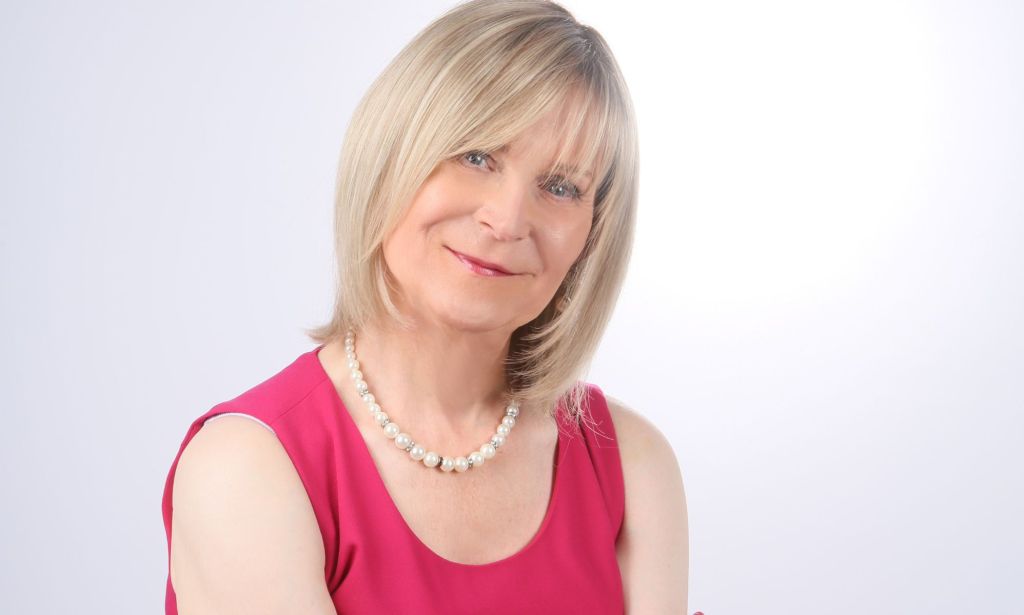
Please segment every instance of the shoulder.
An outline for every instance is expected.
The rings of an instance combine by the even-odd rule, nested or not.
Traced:
[[[268,481],[287,482],[289,471],[294,469],[286,452],[270,427],[258,418],[238,416],[234,413],[221,413],[206,418],[198,432],[191,438],[182,451],[175,474],[173,503],[177,506],[179,499],[195,495],[190,488],[229,478],[239,482],[259,478],[261,484]],[[204,498],[204,505],[213,501],[208,498]],[[232,492],[221,496],[236,494]]]
[[[203,425],[182,451],[175,473],[172,495],[171,579],[180,608],[189,612],[212,613],[224,609],[258,613],[287,613],[293,606],[297,587],[311,612],[327,613],[330,602],[323,577],[324,553],[317,522],[303,485],[286,451],[274,434],[256,422],[242,417],[224,416]]]
[[[604,397],[612,420],[621,454],[630,456],[629,461],[637,460],[640,455],[644,461],[660,462],[664,466],[676,466],[676,459],[672,448],[668,440],[661,431],[651,420],[621,400],[605,393]],[[628,460],[623,459],[624,466]]]
[[[629,612],[667,612],[685,605],[688,584],[689,552],[687,506],[681,471],[671,443],[650,419],[616,398],[605,395],[614,428],[622,462],[626,501],[622,532],[616,546]]]
[[[632,485],[627,482],[627,490],[633,487],[643,488],[646,484],[669,483],[682,485],[681,471],[671,443],[659,428],[647,417],[617,398],[604,394],[613,424],[622,462],[624,477],[628,480],[633,477]]]

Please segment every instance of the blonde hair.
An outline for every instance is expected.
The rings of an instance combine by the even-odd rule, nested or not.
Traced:
[[[401,218],[421,184],[442,161],[471,150],[490,152],[509,142],[548,111],[559,107],[568,111],[564,138],[555,163],[561,164],[575,147],[583,154],[573,162],[595,170],[594,220],[583,250],[544,311],[512,334],[505,372],[514,398],[525,408],[538,407],[551,415],[560,404],[571,420],[586,419],[586,390],[583,378],[611,316],[621,288],[632,249],[638,193],[638,153],[634,114],[627,86],[607,43],[595,29],[579,24],[566,8],[547,0],[473,0],[454,7],[422,30],[390,63],[369,88],[355,110],[345,136],[338,168],[335,199],[337,282],[334,311],[328,323],[305,331],[316,343],[325,343],[385,314],[408,326],[390,297],[395,285],[383,259],[382,241]]]

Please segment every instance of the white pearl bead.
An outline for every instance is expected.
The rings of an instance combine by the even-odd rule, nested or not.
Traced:
[[[360,369],[361,365],[356,356],[353,330],[349,329],[345,338],[345,347],[348,368],[356,389],[363,400],[377,424],[382,426],[387,437],[395,440],[396,447],[408,451],[413,460],[420,461],[429,468],[439,467],[443,472],[465,472],[471,467],[482,465],[496,455],[496,449],[504,445],[511,430],[515,425],[520,411],[518,402],[513,400],[506,408],[506,412],[494,435],[476,451],[471,452],[468,456],[444,457],[415,443],[410,434],[401,431],[397,423],[391,422],[387,414],[383,412],[374,395],[369,392],[369,388]]]

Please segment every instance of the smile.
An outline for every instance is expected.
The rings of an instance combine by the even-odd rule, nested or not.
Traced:
[[[448,248],[447,249],[473,273],[486,277],[507,277],[516,275],[504,269],[497,265],[489,263],[485,263],[461,253],[455,251]]]

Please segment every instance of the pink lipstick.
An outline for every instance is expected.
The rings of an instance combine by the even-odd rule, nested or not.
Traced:
[[[455,251],[448,248],[450,252],[464,264],[469,269],[476,274],[489,277],[505,277],[515,275],[496,264],[480,260]]]

